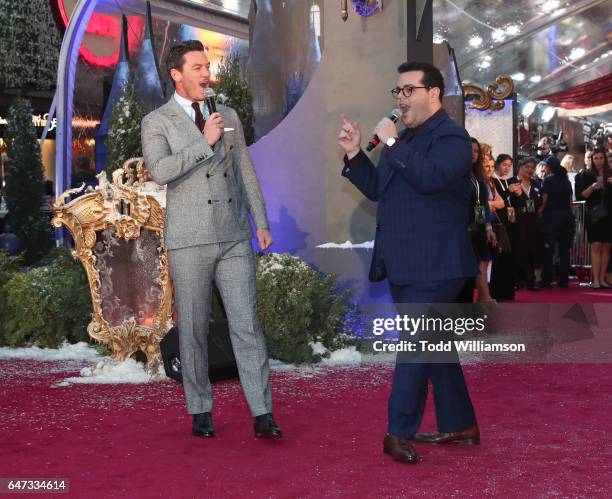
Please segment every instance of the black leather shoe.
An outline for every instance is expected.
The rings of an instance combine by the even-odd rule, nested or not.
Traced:
[[[255,436],[261,438],[279,438],[283,435],[282,431],[276,423],[271,412],[266,414],[260,415],[255,417],[254,428]]]
[[[192,435],[197,437],[210,438],[215,436],[215,431],[212,422],[212,416],[210,412],[195,414],[193,416]]]

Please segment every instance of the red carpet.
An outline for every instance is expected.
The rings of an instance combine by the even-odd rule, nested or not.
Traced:
[[[516,292],[515,302],[520,303],[612,303],[612,290],[599,289],[595,289],[579,286],[577,282],[572,282],[568,288],[557,288],[557,287],[542,289],[535,291],[522,290]]]
[[[368,366],[352,368],[321,368],[316,371],[272,373],[277,418],[287,435],[281,443],[253,439],[250,418],[237,381],[215,384],[216,403],[214,416],[219,438],[207,440],[190,437],[190,420],[184,411],[182,388],[172,382],[137,385],[77,385],[50,389],[51,384],[76,373],[83,364],[0,360],[1,477],[61,477],[70,479],[70,497],[171,497],[446,497],[450,496],[539,497],[609,497],[612,480],[612,426],[610,421],[612,366],[600,364],[512,365],[471,365],[464,369],[481,425],[481,446],[418,447],[423,462],[415,466],[395,463],[381,453],[391,370],[389,366]],[[430,402],[424,427],[434,428]]]

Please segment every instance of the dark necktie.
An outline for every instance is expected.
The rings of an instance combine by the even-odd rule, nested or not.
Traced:
[[[200,106],[198,102],[193,102],[192,105],[193,110],[194,108],[195,114],[195,123],[199,130],[203,131],[205,123],[205,120],[200,108]]]

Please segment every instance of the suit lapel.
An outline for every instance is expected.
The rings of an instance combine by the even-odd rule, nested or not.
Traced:
[[[168,117],[175,123],[181,134],[186,134],[195,141],[201,134],[195,124],[176,100],[172,97],[168,102],[165,110]]]
[[[227,156],[225,136],[224,136],[215,144],[214,149],[215,156],[214,157],[213,163],[210,168],[211,173],[224,164],[225,164],[226,154]],[[228,116],[220,106],[217,110],[223,117],[225,128],[233,127]]]
[[[188,142],[194,142],[199,139],[202,135],[195,124],[174,98],[171,98],[165,106],[164,111],[166,115],[176,127],[180,135],[187,136]],[[214,146],[214,156],[210,165],[208,166],[207,170],[210,174],[218,167],[220,151],[226,146],[223,138]],[[224,114],[224,118],[227,126],[227,118]]]
[[[379,167],[383,167],[380,172],[382,183],[382,187],[380,191],[380,195],[384,192],[395,174],[395,170],[388,165],[388,160],[385,155],[381,160]],[[403,141],[408,131],[407,128],[400,133],[398,141]],[[382,154],[385,154],[384,150]]]
[[[387,177],[383,180],[383,184],[379,194],[382,194],[385,190],[395,174],[395,170],[386,164],[387,159],[385,156],[379,164],[379,167],[384,165],[383,170],[379,172],[381,175]],[[429,130],[433,130],[448,118],[448,114],[443,109],[432,118],[430,122],[423,125]],[[404,141],[410,129],[404,129],[399,136],[399,141]],[[408,142],[417,140],[419,134],[422,130],[418,129],[416,133]]]

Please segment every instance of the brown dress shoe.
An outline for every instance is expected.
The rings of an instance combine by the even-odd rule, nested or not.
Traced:
[[[385,454],[389,454],[396,461],[407,463],[416,464],[419,459],[414,448],[409,439],[388,434],[384,437],[383,446],[383,450]]]
[[[474,426],[460,432],[452,432],[416,433],[413,440],[418,443],[439,444],[444,444],[453,443],[471,445],[476,445],[480,443],[479,426]]]

